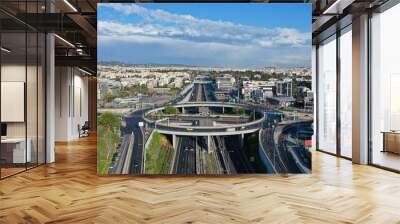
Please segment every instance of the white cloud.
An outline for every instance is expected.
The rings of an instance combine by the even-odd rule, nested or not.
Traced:
[[[221,42],[228,42],[226,41],[257,44],[263,47],[269,47],[277,45],[283,45],[295,47],[308,45],[311,38],[311,34],[307,32],[302,32],[298,30],[289,28],[281,28],[269,29],[242,25],[226,21],[219,21],[197,18],[190,15],[183,15],[171,13],[160,9],[152,10],[142,7],[136,4],[124,5],[117,3],[111,4],[100,4],[101,7],[110,7],[124,14],[133,14],[143,17],[143,22],[139,24],[118,24],[117,22],[103,21],[99,21],[99,30],[102,35],[117,33],[120,35],[139,34],[139,33],[156,36],[164,36],[180,38],[195,38],[199,41],[201,40],[206,41],[210,39]],[[120,28],[118,29],[106,29],[111,26]],[[104,28],[108,32],[103,32]]]
[[[302,51],[292,51],[291,49],[273,48],[263,48],[252,45],[238,45],[215,42],[198,42],[167,37],[149,36],[139,34],[124,36],[99,36],[98,42],[102,45],[99,51],[100,59],[104,54],[109,55],[109,49],[117,50],[120,55],[125,55],[121,58],[127,59],[128,57],[136,63],[187,63],[195,65],[228,66],[234,67],[249,66],[254,66],[258,67],[274,65],[278,66],[283,65],[308,65],[307,56],[310,53]],[[178,58],[178,61],[171,61]],[[124,49],[122,51],[117,49]],[[148,57],[145,55],[151,55]]]
[[[225,21],[215,21],[198,18],[188,15],[180,15],[161,10],[151,10],[136,4],[123,5],[119,4],[100,4],[100,7],[111,7],[121,13],[138,15],[142,20],[138,22],[120,22],[116,20],[104,20],[100,17],[98,23],[100,58],[106,57],[112,51],[124,60],[128,57],[136,63],[188,63],[218,66],[240,66],[299,65],[309,66],[309,54],[311,34],[294,29],[282,28],[268,29],[243,25]],[[140,53],[132,55],[133,51]]]

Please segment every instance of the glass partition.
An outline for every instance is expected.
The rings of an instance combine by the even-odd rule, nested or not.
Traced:
[[[38,130],[37,119],[38,114],[37,107],[38,88],[37,87],[38,65],[37,67],[38,59],[38,47],[37,49],[38,41],[38,34],[33,32],[27,32],[27,47],[28,51],[27,64],[27,75],[26,100],[27,108],[26,106],[27,116],[27,150],[31,151],[30,156],[30,160],[27,164],[28,168],[32,167],[37,165],[38,152],[37,151],[38,147],[37,134]]]
[[[27,146],[26,137],[26,122],[25,99],[27,67],[26,64],[27,53],[26,42],[26,32],[14,32],[6,33],[2,32],[1,37],[2,54],[1,61],[1,104],[0,108],[1,112],[1,124],[2,128],[1,145],[2,177],[8,176],[22,171],[26,169],[26,162],[30,162],[31,152],[26,150]]]
[[[370,115],[371,125],[370,135],[372,143],[371,147],[371,162],[376,165],[396,170],[400,170],[400,102],[399,98],[400,94],[400,65],[399,61],[400,43],[400,33],[397,27],[400,20],[400,3],[387,10],[382,13],[374,15],[371,20],[372,38],[372,52],[371,56],[372,61],[371,82]]]
[[[341,31],[340,42],[340,102],[340,151],[341,155],[348,158],[352,158],[352,32],[351,25]]]
[[[45,34],[41,33],[38,33],[38,48],[37,81],[37,132],[38,130],[37,137],[37,161],[39,165],[45,163],[46,156],[45,146],[46,148],[45,141],[45,101],[46,97],[45,95],[46,91],[45,90],[46,86],[45,81],[46,81],[45,76],[46,55],[45,48],[46,43]]]
[[[45,63],[45,35],[26,24],[14,18],[11,14],[6,14],[0,11],[0,45],[1,49],[0,66],[0,88],[1,92],[0,103],[1,138],[0,151],[0,178],[4,178],[36,166],[45,163],[45,71],[44,67]],[[25,2],[5,2],[1,1],[0,7],[7,7],[7,9],[13,9],[18,13],[39,13],[43,11],[43,1]]]
[[[318,53],[318,99],[317,103],[318,111],[318,150],[320,150],[336,154],[336,83],[336,36],[334,35],[319,45],[317,55]]]

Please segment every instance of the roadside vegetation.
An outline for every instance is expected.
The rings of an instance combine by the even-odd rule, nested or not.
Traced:
[[[98,117],[97,122],[97,170],[98,174],[107,174],[109,166],[112,160],[113,154],[117,151],[117,147],[121,141],[120,133],[121,121],[119,116],[110,112],[105,112]]]
[[[136,97],[139,93],[147,95],[147,94],[151,94],[154,92],[145,85],[133,85],[131,86],[125,86],[120,89],[114,94],[110,93],[112,92],[108,92],[101,98],[106,102],[111,102],[116,98]]]
[[[145,174],[169,174],[173,158],[174,150],[172,145],[165,135],[155,132],[153,137],[146,151],[146,159]]]
[[[120,98],[135,97],[139,95],[140,94],[153,96],[151,95],[154,95],[158,93],[152,88],[146,87],[148,86],[143,84],[141,85],[134,85],[121,87],[116,93],[107,92],[107,93],[103,95],[102,100],[106,102],[111,102],[116,98]],[[179,94],[179,92],[183,89],[174,87],[163,86],[162,88],[169,88],[169,90],[167,94],[174,97]]]
[[[121,88],[117,94],[117,97],[121,98],[130,97],[134,97],[138,95],[139,93],[142,94],[148,95],[153,93],[153,90],[150,89],[144,84],[140,85],[137,85],[125,86]]]
[[[164,114],[172,115],[173,114],[178,114],[179,112],[179,111],[176,107],[172,106],[167,106],[163,111]]]
[[[258,173],[265,173],[267,172],[267,168],[262,161],[260,157],[258,152],[259,148],[258,136],[258,132],[256,132],[249,135],[245,138],[245,144],[246,149],[244,150],[246,153],[247,158],[250,162],[257,174]]]

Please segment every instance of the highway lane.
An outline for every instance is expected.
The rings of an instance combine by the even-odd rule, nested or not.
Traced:
[[[223,160],[220,162],[224,164],[224,166],[225,170],[227,174],[236,174],[236,169],[234,164],[230,156],[224,140],[223,137],[217,136],[212,137],[215,139],[215,145],[220,156],[219,158]]]
[[[203,94],[204,93],[203,91],[204,85],[200,84],[197,90],[198,90],[196,96],[196,101],[201,101],[206,100],[203,98],[205,98]]]
[[[290,173],[300,173],[309,172],[306,166],[306,165],[303,164],[306,162],[301,160],[302,156],[305,156],[300,154],[300,151],[293,151],[294,148],[288,146],[293,144],[286,140],[291,135],[295,136],[297,131],[302,130],[308,125],[312,125],[311,124],[300,124],[290,125],[289,128],[285,128],[285,130],[282,130],[281,133],[276,133],[279,135],[278,138],[278,152],[280,153],[280,157],[287,163],[288,171]],[[307,149],[302,149],[305,150]]]
[[[273,137],[274,129],[275,128],[269,127],[262,130],[261,144],[263,144],[264,150],[265,150],[267,155],[271,161],[272,162],[271,166],[272,165],[278,173],[285,173],[289,172],[283,161],[279,156],[279,154],[278,150],[275,145]]]
[[[197,97],[199,92],[199,88],[200,84],[194,84],[193,88],[192,95],[189,101],[197,101]]]
[[[288,170],[288,173],[301,173],[301,171],[297,165],[296,162],[290,153],[287,148],[284,140],[283,140],[281,136],[278,142],[277,151],[279,157],[284,163]]]
[[[139,174],[143,173],[144,161],[144,149],[143,134],[141,128],[138,126],[139,122],[144,122],[143,117],[142,117],[145,110],[139,110],[134,112],[129,116],[125,117],[126,127],[121,128],[121,136],[124,136],[121,145],[121,152],[120,156],[116,165],[118,167],[113,167],[113,172],[117,173],[123,165],[127,156],[127,148],[129,144],[129,137],[126,138],[125,136],[130,136],[133,131],[134,137],[134,143],[131,157],[132,159],[129,171],[130,174]],[[183,95],[173,99],[166,104],[176,103],[187,95]]]
[[[297,124],[299,125],[295,125],[281,134],[279,141],[282,146],[288,154],[290,154],[293,161],[296,165],[298,168],[299,173],[311,173],[311,154],[303,147],[292,141],[298,139],[298,135],[299,131],[304,130],[311,129],[311,124]],[[309,137],[310,139],[311,137],[311,133]],[[292,140],[289,139],[294,139]]]
[[[191,175],[196,174],[196,163],[195,142],[195,138],[193,137],[181,136],[178,137],[181,138],[180,144],[178,148],[177,157],[176,156],[177,167],[176,174],[180,174]]]
[[[283,133],[274,133],[278,130],[269,123],[262,131],[262,136],[261,141],[267,154],[278,173],[302,173],[307,172],[307,167],[310,167],[310,165],[305,165],[301,158],[305,158],[303,154],[299,153],[299,150],[293,150],[296,149],[292,147],[288,147],[288,140],[287,142],[288,135],[294,135],[293,131],[299,129],[295,126],[288,130]],[[277,143],[275,142],[274,137],[275,134],[279,135]],[[305,125],[299,125],[300,129]]]
[[[139,122],[144,122],[143,117],[144,111],[146,110],[140,110],[133,112],[130,116],[125,118],[126,120],[126,127],[121,129],[122,135],[131,134],[133,131],[134,137],[134,144],[132,152],[132,158],[131,165],[129,171],[130,174],[140,174],[144,172],[143,168],[144,166],[143,161],[144,163],[144,149],[143,134],[141,128],[138,126]],[[176,99],[171,100],[169,103],[175,103],[180,100],[179,99],[184,97],[185,96],[181,96]]]
[[[125,134],[122,138],[120,148],[119,146],[117,157],[116,155],[115,161],[109,168],[109,173],[116,174],[121,174],[125,162],[125,158],[126,158],[129,145],[130,136],[129,134]]]
[[[246,157],[242,151],[240,147],[239,136],[237,135],[235,136],[229,136],[223,137],[226,147],[229,153],[229,157],[230,157],[237,172],[238,173],[253,173],[254,171]]]
[[[196,147],[195,145],[196,155],[196,168],[197,174],[207,174],[207,161],[205,157],[207,155],[207,151],[205,143],[205,137],[201,136],[196,136],[195,139]]]
[[[132,152],[132,158],[131,165],[129,171],[130,174],[140,174],[142,173],[143,161],[143,135],[141,130],[139,126],[138,127],[139,122],[144,122],[142,117],[143,113],[143,110],[139,110],[131,114],[131,116],[125,118],[127,126],[126,127],[121,129],[122,133],[125,134],[129,134],[133,132],[134,136],[134,144]]]

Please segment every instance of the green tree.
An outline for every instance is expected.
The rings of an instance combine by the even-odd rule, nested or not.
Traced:
[[[245,110],[244,108],[240,108],[239,107],[238,112],[240,115],[244,115],[246,111]]]
[[[111,92],[107,92],[107,93],[108,94],[104,95],[103,100],[105,100],[107,102],[111,102],[115,97]]]
[[[144,94],[148,94],[149,92],[149,87],[148,89],[147,85],[143,84],[142,85],[141,84],[139,88],[140,92],[140,93]]]
[[[164,113],[167,114],[176,114],[178,113],[178,109],[176,107],[172,106],[168,106],[164,109]]]
[[[98,125],[103,127],[109,131],[115,129],[117,129],[121,127],[121,123],[120,118],[116,115],[110,112],[105,112],[98,117]]]

